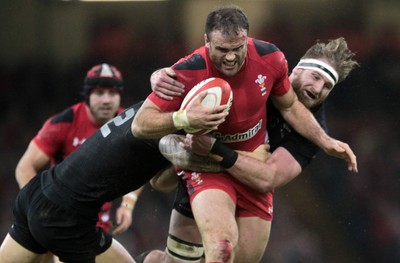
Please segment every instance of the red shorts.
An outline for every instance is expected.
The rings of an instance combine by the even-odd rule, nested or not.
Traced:
[[[268,221],[272,221],[273,213],[273,192],[262,194],[247,186],[237,180],[227,173],[201,173],[189,171],[185,171],[184,179],[186,179],[186,184],[190,199],[191,202],[197,194],[207,189],[218,189],[223,191],[228,194],[236,205],[236,217],[251,217],[256,216]]]
[[[101,228],[107,233],[109,233],[112,225],[111,212],[112,204],[111,202],[108,202],[104,203],[101,210],[98,214],[98,221],[96,225],[96,226]]]

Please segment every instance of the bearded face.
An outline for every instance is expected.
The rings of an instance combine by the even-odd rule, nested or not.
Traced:
[[[294,89],[299,99],[307,108],[311,108],[316,106],[322,103],[326,99],[333,88],[331,81],[322,75],[318,72],[310,69],[303,69],[295,68],[289,78]]]

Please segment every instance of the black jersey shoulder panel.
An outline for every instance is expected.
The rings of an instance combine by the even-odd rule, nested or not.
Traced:
[[[279,51],[280,51],[274,44],[268,43],[255,39],[253,39],[254,44],[258,54],[261,56],[262,56],[273,53]]]
[[[178,70],[197,70],[206,69],[206,63],[203,57],[199,54],[194,54],[188,59],[187,59],[184,61],[175,65],[174,68]]]
[[[66,109],[62,112],[58,114],[54,117],[52,118],[51,122],[52,124],[63,123],[70,123],[73,121],[74,117],[74,110],[73,112],[72,108],[69,108],[67,109]]]

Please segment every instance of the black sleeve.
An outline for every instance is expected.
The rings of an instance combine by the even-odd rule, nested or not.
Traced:
[[[315,145],[297,133],[294,133],[287,136],[280,146],[288,150],[289,152],[296,160],[301,166],[303,170],[306,166],[310,164],[311,161],[315,156],[319,150],[319,148]]]
[[[299,134],[288,125],[281,115],[277,109],[272,106],[269,106],[268,109],[268,121],[267,128],[270,146],[272,151],[279,147],[283,147],[288,150],[291,155],[293,156],[303,169],[308,165],[318,152],[320,148]],[[327,132],[325,117],[325,112],[324,107],[325,106],[321,105],[311,110],[314,116],[323,129]],[[271,105],[273,103],[268,103]]]

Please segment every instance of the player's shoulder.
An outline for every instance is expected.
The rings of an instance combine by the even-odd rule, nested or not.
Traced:
[[[85,108],[84,102],[79,102],[65,109],[59,113],[55,115],[50,119],[50,123],[53,124],[67,123],[71,123],[73,122],[75,117],[79,111],[83,111]]]
[[[252,38],[249,38],[248,44],[250,56],[257,56],[261,58],[262,60],[267,61],[281,61],[283,57],[286,61],[284,54],[275,44],[261,40],[256,39]]]
[[[249,38],[249,45],[254,47],[255,50],[260,57],[262,57],[264,56],[279,53],[277,54],[281,53],[280,49],[274,44],[272,43],[257,39],[253,38]]]
[[[184,57],[174,64],[174,69],[179,70],[202,70],[207,68],[206,58],[205,60],[206,52],[205,47],[201,47],[189,55]]]
[[[120,114],[126,110],[124,107],[120,106],[117,111],[117,115]]]
[[[249,56],[251,60],[256,61],[264,65],[268,65],[269,69],[273,68],[279,72],[286,73],[288,65],[286,58],[283,52],[274,44],[264,41],[252,38],[248,41]]]

